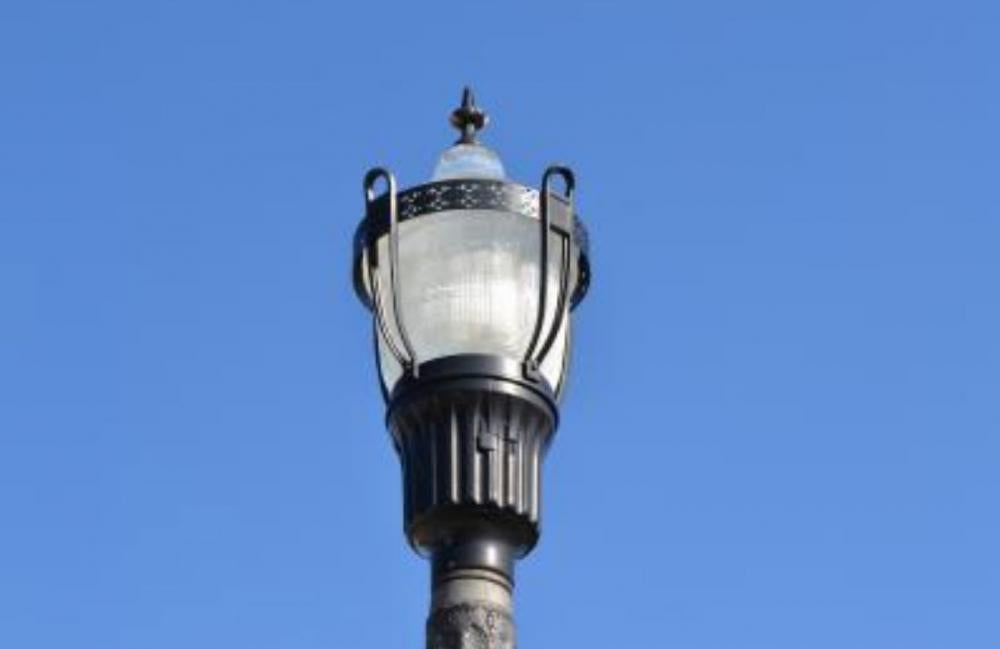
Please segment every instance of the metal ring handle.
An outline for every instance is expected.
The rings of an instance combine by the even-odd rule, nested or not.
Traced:
[[[405,372],[411,372],[415,377],[417,369],[416,356],[408,335],[400,305],[400,292],[398,276],[399,258],[399,239],[396,182],[391,172],[381,167],[375,167],[368,171],[364,178],[364,192],[366,204],[366,217],[375,198],[374,185],[380,177],[386,180],[389,205],[389,280],[395,329],[398,333],[405,355],[398,348],[388,330],[385,312],[382,304],[378,274],[373,269],[372,259],[377,257],[377,240],[373,241],[374,254],[369,255],[368,270],[377,324],[390,349]]]

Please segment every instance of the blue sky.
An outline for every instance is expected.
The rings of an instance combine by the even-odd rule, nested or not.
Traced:
[[[469,82],[494,119],[485,136],[518,180],[535,183],[547,163],[564,160],[579,173],[578,206],[591,231],[595,274],[591,294],[577,313],[576,353],[561,429],[546,464],[544,538],[518,572],[517,616],[522,647],[675,647],[679,649],[985,649],[1000,646],[1000,308],[999,5],[887,1],[879,2],[500,3],[220,2],[6,2],[0,11],[0,646],[11,649],[418,647],[427,604],[427,566],[407,549],[402,536],[398,466],[382,422],[367,320],[349,285],[350,238],[361,213],[361,175],[371,164],[390,164],[403,186],[423,182],[452,135],[445,118]]]

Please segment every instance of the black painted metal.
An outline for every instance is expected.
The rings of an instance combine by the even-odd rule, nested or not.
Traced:
[[[400,350],[388,327],[387,317],[381,297],[380,279],[377,271],[378,261],[378,246],[374,243],[364,249],[361,262],[366,265],[365,269],[371,289],[376,323],[384,339],[406,374],[415,370],[416,362],[415,354],[407,332],[399,304],[400,298],[400,289],[398,279],[399,258],[398,247],[398,224],[396,204],[396,185],[394,176],[386,169],[377,167],[370,170],[366,175],[364,181],[364,190],[366,205],[370,205],[374,197],[374,184],[382,177],[387,183],[387,205],[390,237],[389,254],[389,265],[390,287],[395,329],[398,333],[405,355]]]
[[[513,586],[514,563],[521,555],[516,546],[507,539],[486,534],[478,534],[456,539],[434,550],[431,555],[432,565],[432,582],[436,584],[453,576],[457,571],[480,570],[494,580],[509,587]]]
[[[471,355],[457,356],[424,363],[418,379],[403,379],[390,396],[387,420],[402,463],[404,487],[404,526],[412,547],[434,558],[435,572],[460,567],[496,571],[512,579],[513,559],[526,553],[538,542],[541,463],[557,426],[557,411],[549,385],[524,379],[519,363],[508,359]]]
[[[525,400],[546,411],[554,424],[558,424],[558,411],[554,390],[542,376],[527,378],[523,376],[520,362],[500,356],[473,354],[463,354],[434,359],[422,364],[418,376],[402,377],[388,396],[387,421],[391,419],[394,410],[414,399],[418,399],[429,393],[434,393],[444,388],[471,390],[493,391]]]
[[[539,297],[534,329],[525,354],[526,372],[530,377],[536,375],[538,367],[545,359],[560,331],[566,304],[570,271],[570,257],[572,249],[573,194],[575,189],[575,176],[570,169],[560,166],[551,166],[544,172],[542,180],[542,189],[540,197],[540,212]],[[555,175],[559,175],[563,178],[566,189],[565,200],[567,205],[566,216],[570,221],[570,225],[557,232],[561,245],[561,256],[559,285],[560,289],[552,322],[549,331],[541,348],[536,355],[536,347],[543,329],[548,302],[548,290],[549,258],[551,222],[551,202],[552,194],[549,190],[551,178]]]
[[[476,133],[484,128],[490,122],[487,114],[476,106],[474,96],[470,87],[464,87],[460,107],[454,110],[450,117],[450,122],[460,133],[460,137],[455,144],[476,144]]]
[[[545,360],[562,327],[563,320],[566,316],[566,305],[569,287],[571,256],[573,245],[574,227],[568,227],[560,236],[563,247],[561,261],[560,290],[554,314],[554,319],[546,339],[538,353],[538,364]],[[575,189],[575,175],[569,168],[560,166],[552,166],[543,174],[542,187],[542,207],[547,210],[550,203],[549,181],[553,175],[561,175],[564,180],[566,191],[566,199],[569,204],[568,219],[575,220],[575,213],[573,202],[573,196]]]

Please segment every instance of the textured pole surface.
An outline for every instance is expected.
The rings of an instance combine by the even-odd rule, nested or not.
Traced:
[[[515,649],[515,636],[511,602],[512,584],[495,572],[473,569],[454,570],[434,582],[431,609],[426,628],[427,649]]]

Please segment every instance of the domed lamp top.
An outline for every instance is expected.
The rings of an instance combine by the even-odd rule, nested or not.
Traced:
[[[502,180],[506,179],[504,167],[499,157],[495,152],[477,141],[476,134],[488,124],[489,117],[476,106],[474,96],[470,88],[466,87],[463,92],[462,103],[451,115],[450,122],[461,133],[460,137],[453,146],[442,153],[438,160],[432,176],[433,181],[465,178]]]

